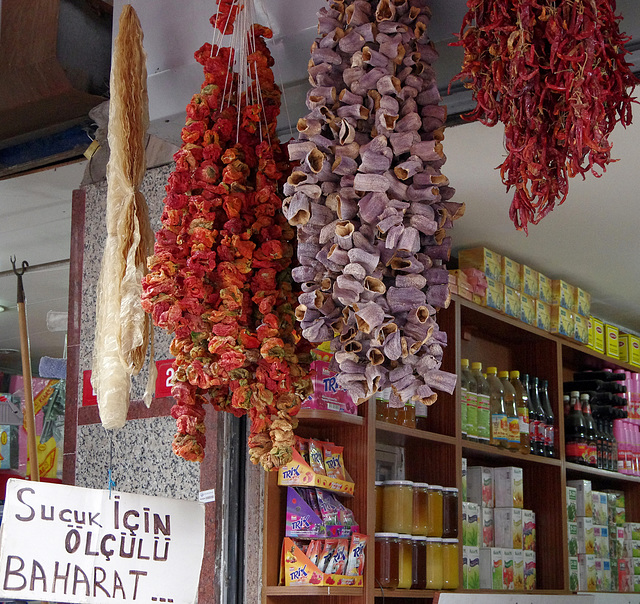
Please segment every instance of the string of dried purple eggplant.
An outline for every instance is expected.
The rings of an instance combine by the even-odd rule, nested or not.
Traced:
[[[303,286],[296,314],[306,339],[313,342],[331,341],[339,371],[338,381],[359,404],[386,387],[392,387],[391,406],[400,406],[411,400],[432,404],[437,398],[436,390],[453,393],[457,377],[440,369],[447,338],[436,322],[436,309],[449,306],[448,273],[444,263],[449,259],[451,242],[445,231],[464,213],[464,204],[450,201],[455,191],[440,170],[446,159],[441,144],[447,107],[441,106],[432,63],[438,56],[426,33],[431,13],[425,0],[336,0],[319,12],[318,37],[312,46],[308,72],[312,87],[307,96],[308,115],[298,121],[299,140],[289,144],[290,159],[300,162],[285,186],[284,216],[297,228],[299,266],[293,270],[293,278]]]

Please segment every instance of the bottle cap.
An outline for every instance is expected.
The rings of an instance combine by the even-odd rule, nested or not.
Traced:
[[[585,400],[589,401],[589,394],[587,393],[583,393],[580,395],[580,399],[584,401]]]
[[[472,365],[472,369],[475,370],[481,370],[482,368],[482,363],[478,362],[473,362]]]
[[[504,378],[508,379],[509,377],[509,372],[507,371],[500,371],[498,375],[498,376],[500,379]]]
[[[487,367],[487,371],[486,369],[488,375],[496,375],[497,373],[497,368],[495,367]]]
[[[520,372],[517,370],[514,370],[510,371],[510,378],[513,379],[519,379],[520,375]]]
[[[461,366],[464,367],[468,367],[469,365],[469,360],[464,358],[462,359],[461,360]]]
[[[571,391],[571,397],[578,397],[580,396],[580,392],[578,391]]]

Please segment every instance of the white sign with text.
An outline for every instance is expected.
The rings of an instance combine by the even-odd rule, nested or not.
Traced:
[[[0,540],[0,598],[53,601],[63,603],[103,603],[110,602],[192,604],[196,602],[204,545],[204,504],[195,502],[117,492],[89,489],[56,484],[9,479],[7,488]]]

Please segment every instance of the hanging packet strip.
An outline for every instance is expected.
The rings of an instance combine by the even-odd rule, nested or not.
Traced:
[[[336,548],[338,543],[338,539],[325,539],[324,546],[320,555],[317,566],[321,572],[325,572],[328,564],[331,559]]]
[[[309,443],[309,464],[314,472],[321,475],[326,475],[324,464],[323,453],[323,448],[321,443],[310,438]]]
[[[343,458],[343,447],[330,443],[324,443],[323,447],[324,451],[324,463],[327,476],[340,480],[346,480]]]
[[[328,574],[333,574],[340,575],[344,574],[346,568],[349,549],[349,540],[345,539],[339,539],[333,555],[328,564],[325,572]]]
[[[306,554],[309,559],[314,565],[318,566],[319,559],[322,552],[323,546],[323,542],[320,540],[312,540],[309,544],[307,549]]]
[[[308,465],[310,464],[309,453],[309,443],[308,439],[305,439],[301,437],[295,436],[295,445],[302,458]]]
[[[351,545],[345,575],[354,576],[362,575],[364,571],[365,557],[364,551],[368,540],[367,536],[357,533],[352,535],[351,540]]]

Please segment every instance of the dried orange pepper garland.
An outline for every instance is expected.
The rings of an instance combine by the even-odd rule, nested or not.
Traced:
[[[290,461],[299,406],[310,390],[308,344],[300,338],[294,315],[298,292],[292,290],[290,271],[294,233],[282,214],[280,190],[290,171],[285,152],[274,134],[280,107],[280,92],[271,73],[272,58],[264,41],[272,31],[254,24],[247,33],[249,86],[245,92],[238,92],[239,75],[233,71],[233,49],[205,44],[194,56],[204,66],[205,82],[187,107],[187,122],[182,131],[183,146],[175,156],[176,168],[169,178],[162,221],[144,285],[143,306],[152,316],[155,324],[175,334],[171,347],[175,372],[173,417],[178,421],[172,448],[176,454],[190,461],[203,461],[205,448],[204,404],[211,402],[216,409],[251,417],[249,444],[251,461],[273,470]],[[219,13],[210,22],[224,34],[232,33],[236,11],[227,0],[222,0]]]

